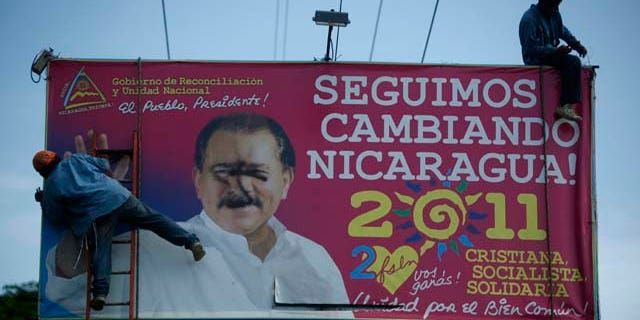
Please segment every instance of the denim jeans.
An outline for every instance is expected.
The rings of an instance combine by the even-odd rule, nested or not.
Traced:
[[[561,104],[567,104],[580,103],[582,98],[581,94],[581,70],[582,68],[580,59],[573,55],[568,54],[564,55],[552,55],[542,60],[543,65],[549,65],[558,68],[561,75]]]
[[[111,273],[111,256],[112,240],[115,228],[120,221],[125,222],[135,227],[150,230],[171,243],[178,246],[183,246],[188,249],[192,244],[198,240],[195,234],[189,233],[172,220],[146,205],[132,195],[125,202],[125,203],[109,214],[102,216],[95,220],[95,231],[92,229],[89,233],[89,240],[98,242],[90,247],[95,248],[92,258],[92,273],[93,277],[92,286],[92,291],[94,295],[100,294],[104,295],[108,295]]]

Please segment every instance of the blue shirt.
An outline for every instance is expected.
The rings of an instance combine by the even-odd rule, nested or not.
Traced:
[[[522,54],[523,60],[526,65],[542,65],[545,58],[556,53],[559,40],[563,40],[570,46],[574,48],[580,48],[581,44],[563,24],[561,15],[558,11],[546,19],[538,5],[532,5],[522,16],[519,27],[519,36],[522,49]]]
[[[55,222],[69,224],[75,236],[82,236],[96,218],[110,213],[120,206],[131,196],[131,192],[114,179],[104,174],[110,170],[108,160],[77,153],[66,159],[62,160],[44,181],[44,196],[42,205],[45,216]]]

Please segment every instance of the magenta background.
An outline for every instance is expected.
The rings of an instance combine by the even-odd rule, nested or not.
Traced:
[[[457,139],[464,135],[463,116],[481,116],[487,123],[494,116],[540,117],[540,108],[518,109],[510,105],[497,109],[484,104],[480,107],[411,107],[401,104],[388,107],[375,105],[370,96],[368,106],[334,104],[330,106],[313,105],[314,81],[320,74],[368,76],[370,81],[379,76],[460,78],[464,86],[470,78],[488,79],[501,78],[511,84],[517,79],[525,77],[539,81],[538,68],[364,64],[160,62],[142,62],[142,78],[173,78],[254,77],[264,79],[264,86],[211,86],[209,99],[218,99],[224,94],[243,96],[269,96],[264,107],[250,107],[144,113],[141,120],[142,200],[175,220],[186,220],[201,210],[191,179],[195,136],[213,116],[229,112],[248,111],[266,114],[281,123],[293,142],[298,163],[294,183],[276,215],[289,229],[323,245],[339,266],[351,300],[364,290],[374,298],[399,297],[401,301],[414,300],[410,295],[411,277],[393,296],[374,280],[350,280],[349,273],[360,264],[360,259],[351,257],[352,250],[359,245],[382,245],[392,250],[417,231],[395,229],[392,238],[353,238],[346,233],[350,220],[372,206],[355,209],[350,206],[350,194],[363,190],[378,190],[390,195],[395,191],[417,198],[426,191],[443,187],[441,182],[434,186],[427,181],[418,182],[424,189],[419,195],[410,191],[401,180],[387,181],[341,180],[311,179],[305,177],[310,167],[306,150],[353,150],[357,153],[364,150],[386,151],[404,151],[410,164],[416,151],[438,152],[444,160],[441,169],[453,167],[454,162],[446,162],[452,152],[467,152],[473,161],[488,152],[542,154],[542,147],[479,145],[353,143],[334,144],[325,141],[320,132],[320,123],[325,115],[334,112],[349,114],[367,113],[377,129],[379,114],[391,114],[398,120],[403,114],[458,115]],[[138,67],[136,61],[95,61],[55,60],[51,64],[48,94],[47,147],[58,152],[73,150],[73,137],[92,128],[101,133],[108,133],[110,148],[131,148],[131,132],[136,129],[137,115],[122,115],[117,108],[123,101],[137,101],[137,96],[111,96],[111,78],[137,78]],[[564,173],[568,172],[567,155],[570,151],[578,155],[576,170],[576,186],[548,184],[551,248],[560,252],[570,267],[579,267],[586,282],[567,284],[570,299],[554,299],[554,306],[563,302],[579,311],[589,302],[586,319],[594,318],[594,279],[591,224],[592,204],[591,96],[588,74],[586,70],[583,75],[583,105],[580,140],[573,149],[560,148],[549,139],[547,153],[556,155]],[[518,193],[535,193],[539,199],[540,226],[544,226],[545,186],[537,183],[517,184],[506,179],[503,183],[469,182],[463,195],[501,191],[507,195],[507,225],[516,232],[516,237],[510,241],[486,239],[484,231],[492,225],[492,206],[481,200],[470,210],[489,214],[489,219],[474,222],[474,226],[483,233],[478,235],[467,234],[476,248],[547,251],[546,241],[525,241],[517,239],[517,231],[525,226],[524,207],[515,201]],[[461,272],[457,285],[425,291],[420,296],[421,312],[412,314],[377,312],[361,313],[356,316],[421,318],[428,301],[464,303],[473,300],[484,302],[501,298],[494,296],[467,296],[464,283],[471,278],[471,270],[463,255],[457,256],[448,250],[440,263],[433,248],[421,258],[417,269],[446,268],[447,274]],[[112,107],[68,115],[57,114],[63,109],[64,85],[70,82],[82,67],[102,92]],[[553,109],[559,101],[559,76],[554,70],[544,69],[545,119],[552,124]],[[142,96],[142,102],[151,99],[157,104],[178,98],[190,107],[196,97],[187,95]],[[43,225],[43,254],[57,241],[55,227]],[[525,301],[536,301],[542,305],[549,305],[549,298],[509,297],[509,303],[523,308]],[[432,313],[429,319],[484,319],[477,316]],[[396,226],[410,219],[390,214],[384,218]],[[395,200],[393,208],[408,207]],[[427,105],[435,94],[428,91]],[[539,163],[533,171],[536,178],[540,169]],[[422,240],[411,246],[419,249]],[[445,90],[444,101],[448,100],[449,92]],[[490,139],[492,130],[485,125]],[[451,182],[454,191],[459,182]],[[510,209],[519,214],[509,215]],[[446,127],[444,120],[439,126]]]

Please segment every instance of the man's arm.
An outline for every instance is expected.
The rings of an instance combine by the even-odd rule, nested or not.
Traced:
[[[49,205],[51,200],[46,198],[44,191],[38,188],[35,195],[36,200],[40,205],[42,214],[45,219],[53,224],[66,228],[69,228],[69,223],[64,217],[60,215],[56,208]]]
[[[535,19],[529,16],[524,16],[521,21],[519,27],[519,32],[520,42],[523,49],[523,54],[531,57],[542,58],[557,53],[557,48],[545,43],[539,22]]]
[[[105,157],[101,157],[95,158],[97,157],[91,157],[93,158],[96,165],[103,173],[109,177],[114,178],[113,172],[111,170],[110,166],[109,159]]]
[[[583,57],[587,54],[587,50],[586,49],[580,42],[569,30],[569,29],[563,26],[562,34],[560,38],[566,42],[570,47],[578,52],[581,57]]]
[[[91,162],[106,175],[117,180],[123,179],[126,175],[129,169],[131,159],[128,155],[124,155],[120,158],[118,160],[115,165],[115,169],[112,170],[108,157],[95,157],[87,155]],[[86,144],[83,136],[79,135],[74,137],[74,141],[77,153],[87,154]],[[104,150],[109,149],[108,138],[106,134],[103,133],[98,135],[97,140],[97,149]],[[92,128],[86,135],[89,140],[93,139],[95,134]],[[69,156],[71,153],[65,153],[65,158]]]
[[[77,156],[80,157],[98,169],[102,172],[111,176],[111,170],[109,161],[107,157],[95,157],[91,155],[85,154],[81,154]]]

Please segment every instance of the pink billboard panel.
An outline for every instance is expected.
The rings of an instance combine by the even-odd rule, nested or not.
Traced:
[[[91,131],[107,134],[110,149],[132,149],[132,132],[139,131],[140,199],[198,235],[208,254],[197,263],[185,252],[143,229],[140,233],[136,312],[142,317],[204,318],[233,317],[268,317],[454,319],[592,319],[598,318],[595,260],[593,165],[592,71],[584,69],[580,123],[555,118],[553,112],[559,103],[559,74],[551,68],[333,63],[244,63],[56,60],[51,63],[47,107],[47,147],[58,152],[75,151],[74,137]],[[47,318],[84,316],[86,275],[60,275],[57,265],[62,258],[60,241],[69,231],[45,220],[43,225],[40,317]],[[113,276],[108,301],[128,300],[129,285],[126,277]],[[113,268],[128,265],[129,248],[113,246]],[[94,315],[125,316],[128,307],[107,307]]]

